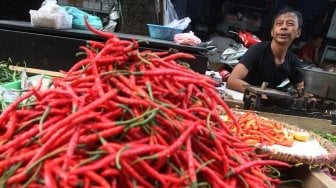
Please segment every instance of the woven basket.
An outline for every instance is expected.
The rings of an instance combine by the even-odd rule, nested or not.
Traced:
[[[312,138],[319,142],[320,145],[327,150],[328,153],[326,155],[322,155],[314,157],[310,156],[295,155],[286,153],[284,153],[277,151],[276,153],[269,149],[265,148],[258,148],[258,152],[265,154],[268,154],[268,158],[286,162],[298,165],[303,165],[318,166],[322,166],[327,165],[334,162],[336,158],[336,148],[331,142],[324,138],[310,131],[308,131],[311,137]],[[296,131],[307,131],[300,128],[296,126],[287,124],[282,122],[279,123],[284,124],[282,125],[289,130]]]
[[[184,32],[183,31],[182,29],[169,28],[169,27],[158,25],[151,24],[147,24],[149,32],[151,38],[154,38],[164,40],[174,40],[174,35],[180,33]]]

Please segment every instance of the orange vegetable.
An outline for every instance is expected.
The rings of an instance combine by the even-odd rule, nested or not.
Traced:
[[[285,133],[285,129],[284,125],[277,121],[266,118],[259,116],[253,112],[250,111],[243,114],[236,114],[238,121],[240,125],[240,131],[238,137],[249,144],[255,145],[257,143],[265,145],[271,145],[275,144],[287,146],[292,146],[293,142],[293,137],[289,136]],[[230,128],[233,133],[237,133],[236,128],[233,124]],[[226,120],[226,122],[230,122],[230,120]]]

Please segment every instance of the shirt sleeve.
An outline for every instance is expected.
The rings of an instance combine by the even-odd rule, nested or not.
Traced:
[[[260,53],[260,45],[258,44],[254,44],[256,45],[251,46],[247,51],[241,58],[239,62],[245,66],[249,71],[249,72],[253,71],[254,68],[256,63],[258,62],[258,58]]]

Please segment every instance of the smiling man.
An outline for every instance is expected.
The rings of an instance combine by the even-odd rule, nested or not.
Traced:
[[[288,49],[295,38],[299,37],[301,33],[302,21],[301,13],[289,8],[283,8],[275,16],[273,20],[271,33],[272,39],[271,41],[265,41],[251,46],[240,60],[239,64],[236,65],[227,81],[227,87],[237,91],[244,92],[244,85],[249,85],[260,86],[264,82],[268,82],[268,87],[275,88],[286,79],[288,78],[293,85],[300,91],[301,91],[304,85],[302,75],[297,68],[301,66],[301,62],[297,56],[289,51]]]

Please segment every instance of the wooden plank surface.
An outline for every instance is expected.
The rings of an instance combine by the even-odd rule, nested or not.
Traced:
[[[9,66],[10,69],[13,70],[21,72],[21,71],[26,70],[27,73],[35,74],[39,74],[44,75],[55,77],[64,77],[65,74],[61,73],[62,72],[57,72],[53,71],[45,70],[33,68],[24,67],[16,66]]]
[[[262,115],[260,116],[266,117],[280,121],[287,123],[291,125],[295,125],[303,129],[313,131],[322,131],[328,133],[336,133],[336,126],[331,124],[330,120],[314,118],[296,116],[292,116],[288,115],[278,114],[263,112],[257,112],[257,114]]]
[[[261,116],[262,116],[280,121],[287,123],[291,125],[295,125],[303,129],[314,131],[322,131],[328,133],[335,133],[336,135],[336,126],[331,124],[331,120],[322,119],[305,117],[288,115],[271,113],[265,112],[255,112]],[[237,100],[228,99],[224,99],[230,108],[238,110],[242,110],[243,108],[243,101]]]
[[[308,166],[300,166],[298,167],[294,167],[285,171],[281,171],[281,174],[287,178],[285,179],[289,181],[292,180],[298,180],[302,181],[303,185],[301,187],[301,185],[298,181],[289,183],[284,183],[280,185],[277,186],[277,188],[296,188],[300,187],[305,188],[335,188],[336,186],[336,182],[330,178],[330,177],[320,170],[316,168],[317,169],[311,169],[310,170]]]

